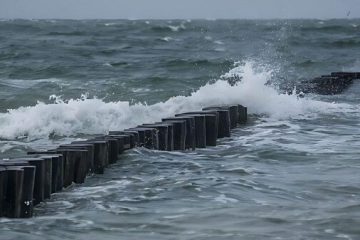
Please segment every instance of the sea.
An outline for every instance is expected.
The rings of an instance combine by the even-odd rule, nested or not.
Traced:
[[[155,122],[178,113],[215,105],[242,104],[248,108],[248,123],[232,131],[231,137],[218,140],[217,146],[193,151],[164,152],[142,148],[133,149],[120,156],[118,162],[110,166],[103,175],[89,176],[84,184],[71,186],[35,208],[35,217],[28,219],[0,219],[0,240],[44,240],[181,239],[231,239],[302,240],[313,239],[336,240],[360,240],[360,79],[342,94],[326,96],[313,94],[297,95],[297,90],[283,91],[284,87],[336,71],[360,71],[360,19],[244,20],[43,20],[1,19],[0,24],[0,159],[14,158],[25,155],[27,151],[51,149],[61,144],[139,125]],[[239,80],[234,84],[228,84],[234,79]]]

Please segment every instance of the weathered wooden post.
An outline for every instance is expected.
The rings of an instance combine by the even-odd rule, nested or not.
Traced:
[[[45,171],[44,188],[44,198],[46,199],[50,199],[52,191],[52,157],[48,157],[48,156],[46,157],[42,157],[43,161],[44,159],[45,167]]]
[[[241,106],[243,105],[238,105],[239,114],[239,118],[238,123],[241,124],[245,124],[247,121],[247,107]]]
[[[198,114],[188,114],[185,116],[192,117],[193,117],[195,121],[195,146],[198,148],[206,148],[206,119],[204,115]],[[182,114],[177,115],[174,116],[185,117],[180,115]]]
[[[188,116],[181,116],[183,117],[178,116],[180,117],[163,118],[162,121],[165,122],[169,120],[185,120],[186,122],[186,136],[185,145],[185,149],[190,149],[195,150],[196,145],[195,136],[195,121],[194,117]]]
[[[72,150],[71,148],[71,151],[67,153],[72,155],[71,156],[75,159],[74,169],[73,173],[74,173],[72,180],[75,183],[80,184],[85,182],[86,174],[87,176],[88,162],[89,154],[88,150],[82,149]]]
[[[107,141],[101,140],[91,139],[93,140],[79,141],[72,142],[72,144],[89,144],[93,145],[94,153],[94,163],[93,172],[97,174],[103,174],[104,170],[107,165],[105,164],[108,162],[109,148],[108,143]]]
[[[64,173],[64,156],[57,150],[49,150],[47,151],[32,151],[27,153],[28,155],[32,155],[33,158],[37,158],[41,159],[44,157],[52,157],[52,182],[51,193],[54,193],[62,190],[64,185],[63,183]]]
[[[206,108],[203,108],[203,110],[214,110],[218,112],[219,114],[219,119],[218,134],[218,138],[230,137],[230,117],[229,110],[225,109],[221,107],[210,107]]]
[[[28,165],[29,166],[21,166],[24,171],[23,185],[23,189],[21,203],[21,208],[20,217],[23,218],[28,218],[33,216],[33,196],[35,180],[36,167]]]
[[[108,153],[108,160],[106,166],[107,166],[116,162],[118,158],[119,148],[118,140],[116,138],[110,137],[107,135],[105,136],[99,136],[94,139],[98,140],[107,141],[108,143],[108,148],[109,146]]]
[[[118,155],[123,153],[125,148],[125,140],[126,138],[130,140],[130,136],[122,135],[107,135],[108,137],[113,138],[117,140]]]
[[[8,166],[7,168],[6,166],[7,176],[7,190],[5,200],[4,212],[4,216],[10,218],[19,218],[21,215],[21,208],[22,204],[21,204],[23,188],[24,171],[22,167],[20,166]]]
[[[43,201],[44,201],[45,197],[44,193],[45,189],[45,168],[46,170],[45,164],[45,160],[40,158],[29,158],[26,160],[30,163],[29,164],[36,167],[35,175],[34,190],[33,194],[34,200],[33,202],[34,206],[38,204]]]
[[[149,149],[158,149],[158,134],[156,129],[154,128],[145,128],[135,127],[137,128],[132,128],[124,130],[127,132],[128,131],[132,132],[135,131],[139,133],[139,140],[140,146],[142,146]]]
[[[7,172],[5,167],[0,166],[0,217],[3,217],[4,215],[4,208],[6,205],[5,201],[5,197],[7,192]]]
[[[125,144],[124,149],[125,150],[127,150],[135,147],[138,146],[139,142],[139,133],[136,131],[131,131],[126,130],[122,131],[111,131],[110,130],[109,135],[125,135],[130,137],[129,143],[130,145],[128,148]]]
[[[219,113],[216,111],[212,111],[208,110],[210,111],[201,111],[189,112],[181,114],[176,115],[179,116],[185,116],[193,114],[199,114],[205,116],[206,132],[206,145],[209,146],[216,146],[217,139],[218,133],[218,129]]]
[[[159,123],[160,124],[144,124],[138,127],[149,128],[156,128],[158,131],[158,150],[164,151],[168,149],[168,137],[169,127],[168,125]]]
[[[186,136],[186,120],[182,120],[178,119],[179,120],[165,120],[164,123],[169,123],[173,125],[173,138],[174,150],[185,150],[186,144],[185,146]]]
[[[94,165],[95,153],[95,149],[94,144],[88,143],[83,141],[80,143],[77,141],[76,141],[69,144],[64,144],[59,146],[58,148],[61,149],[74,149],[74,150],[78,149],[83,150],[87,150],[88,152],[88,156],[86,160],[87,169],[87,173],[93,173],[94,171]]]

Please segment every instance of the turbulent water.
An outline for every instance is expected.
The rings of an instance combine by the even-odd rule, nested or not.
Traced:
[[[171,21],[135,20],[93,20],[85,21],[55,20],[2,20],[0,24],[0,158],[21,156],[31,149],[46,149],[74,140],[159,120],[177,113],[212,105],[239,103],[247,106],[250,115],[248,124],[234,131],[231,138],[219,140],[218,146],[191,152],[159,152],[139,148],[129,151],[103,175],[90,176],[82,186],[75,185],[36,207],[34,218],[25,220],[0,219],[0,239],[225,239],[360,239],[360,139],[359,82],[342,94],[335,96],[308,95],[303,98],[281,93],[279,87],[335,71],[360,71],[360,20],[282,20],[260,21],[230,20],[175,20]],[[225,80],[242,77],[241,83],[231,87]]]

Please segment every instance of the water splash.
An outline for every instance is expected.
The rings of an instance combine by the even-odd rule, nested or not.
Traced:
[[[17,109],[9,109],[7,113],[0,113],[0,138],[13,139],[25,136],[30,139],[42,138],[52,136],[72,136],[83,133],[90,134],[105,133],[110,130],[119,130],[145,123],[155,122],[180,112],[195,110],[208,106],[231,104],[242,104],[248,107],[250,113],[259,114],[278,119],[304,117],[323,112],[342,111],[350,106],[344,104],[328,103],[306,98],[299,98],[295,95],[280,94],[270,86],[266,85],[271,76],[271,71],[259,70],[252,61],[243,63],[235,63],[234,68],[214,83],[209,83],[201,87],[189,96],[175,96],[164,102],[160,102],[153,105],[138,103],[131,105],[128,101],[105,102],[101,99],[95,98],[89,99],[87,95],[83,95],[78,99],[64,100],[60,97],[54,95],[49,98],[54,100],[54,104],[46,104],[39,101],[35,106],[21,107]],[[243,79],[233,86],[223,79],[234,76]]]

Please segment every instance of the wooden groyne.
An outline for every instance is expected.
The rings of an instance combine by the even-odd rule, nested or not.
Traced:
[[[79,184],[84,183],[86,177],[95,174],[103,174],[106,167],[118,161],[120,155],[125,151],[137,147],[143,147],[163,151],[176,151],[193,150],[210,146],[216,146],[218,138],[230,137],[231,130],[247,122],[247,108],[241,105],[210,107],[197,111],[176,114],[174,117],[165,118],[160,122],[144,124],[120,131],[110,131],[108,135],[100,136],[84,141],[76,141],[69,144],[60,145],[56,148],[45,151],[37,151],[29,152],[25,157],[4,160],[0,160],[0,217],[17,218],[25,218],[32,217],[34,206],[51,198],[51,194],[61,191],[74,183]]]
[[[304,93],[314,93],[322,95],[333,95],[340,94],[351,86],[354,82],[354,80],[360,79],[360,72],[333,72],[328,75],[323,75],[319,77],[313,79],[309,81],[304,81],[297,85],[296,88]]]
[[[360,72],[333,72],[328,75],[324,75],[308,80],[302,81],[298,84],[286,86],[282,86],[280,87],[283,91],[289,93],[287,94],[292,94],[294,89],[296,89],[296,94],[303,93],[305,94],[312,93],[323,95],[334,95],[343,93],[346,90],[353,84],[355,80],[360,80]]]

